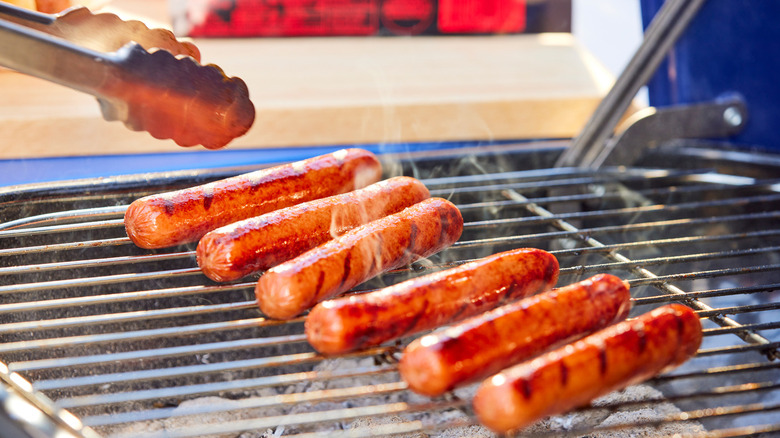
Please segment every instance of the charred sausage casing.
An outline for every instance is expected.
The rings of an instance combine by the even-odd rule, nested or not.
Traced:
[[[196,241],[208,232],[227,224],[307,201],[346,192],[372,184],[381,178],[382,169],[379,161],[372,153],[359,149],[345,149],[328,154],[229,178],[190,188],[144,197],[133,202],[126,211],[124,218],[127,234],[136,245],[143,248],[161,248]]]
[[[630,309],[630,295],[628,285],[617,277],[605,273],[586,280],[523,299],[469,319],[414,341],[405,349],[399,365],[401,376],[413,391],[431,397],[440,395],[460,385],[488,377],[503,369],[530,358],[552,347],[577,337],[583,336],[626,318]]]
[[[499,373],[483,382],[476,392],[473,403],[476,414],[481,423],[499,433],[525,427],[547,416],[561,414],[611,392],[648,379],[669,368],[677,366],[693,356],[701,344],[702,332],[700,321],[696,314],[687,306],[672,304],[654,310],[631,320],[620,322],[573,343],[544,354],[536,359],[522,363]]]
[[[403,266],[417,259],[429,256],[451,245],[460,237],[463,227],[463,220],[456,206],[442,198],[429,198],[404,210],[353,229],[338,237],[310,250],[295,258],[271,268],[260,279],[255,290],[260,308],[268,316],[280,319],[290,319],[309,309],[320,301],[338,295],[383,272]]]
[[[229,281],[238,279],[256,271],[265,270],[299,255],[306,251],[348,231],[358,226],[397,212],[430,197],[427,188],[418,180],[408,177],[394,177],[354,191],[308,202],[285,208],[241,221],[213,230],[200,239],[197,248],[197,261],[205,275],[216,281]]]
[[[552,288],[557,281],[559,266],[554,255],[539,249],[517,249],[500,253],[453,268],[416,278],[373,292],[330,300],[319,304],[310,312],[305,323],[305,330],[309,343],[318,351],[328,354],[342,353],[371,346],[433,328],[492,309],[507,301],[534,294]]]

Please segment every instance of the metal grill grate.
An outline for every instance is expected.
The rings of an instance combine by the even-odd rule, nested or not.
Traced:
[[[157,251],[138,250],[125,235],[121,218],[127,204],[140,195],[194,184],[240,170],[118,179],[56,187],[9,189],[0,197],[0,360],[5,389],[27,399],[73,433],[82,435],[253,436],[284,434],[307,436],[364,436],[388,434],[450,436],[484,434],[470,414],[468,387],[436,400],[412,395],[398,378],[395,363],[407,340],[338,358],[324,358],[310,350],[302,333],[302,318],[284,323],[263,318],[253,301],[254,277],[226,285],[209,282],[197,269],[192,245]],[[710,436],[739,436],[780,431],[780,364],[777,360],[780,335],[780,168],[763,162],[747,174],[732,154],[716,162],[709,151],[706,160],[681,159],[665,155],[665,163],[686,162],[687,168],[658,167],[612,168],[597,172],[551,167],[559,148],[530,149],[526,146],[478,150],[477,155],[419,154],[408,157],[385,157],[390,174],[403,173],[421,177],[433,195],[449,198],[459,206],[466,221],[463,237],[451,248],[424,261],[363,284],[358,289],[369,290],[506,249],[529,246],[550,250],[561,263],[560,285],[601,272],[612,273],[630,281],[635,315],[667,302],[682,302],[696,309],[705,326],[705,340],[696,358],[673,372],[608,397],[574,413],[547,420],[528,432],[541,435],[655,432],[659,435],[707,430]]]

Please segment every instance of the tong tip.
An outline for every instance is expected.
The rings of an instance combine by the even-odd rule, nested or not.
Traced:
[[[209,149],[222,148],[234,139],[247,133],[255,119],[255,109],[249,97],[249,91],[245,82],[237,77],[229,77],[216,65],[202,65],[192,58],[184,56],[176,57],[164,50],[148,52],[136,44],[132,43],[116,53],[124,57],[122,63],[125,67],[123,77],[111,82],[102,94],[107,97],[100,103],[107,120],[122,120],[129,129],[148,131],[154,138],[174,140],[178,145],[187,147],[201,145]]]

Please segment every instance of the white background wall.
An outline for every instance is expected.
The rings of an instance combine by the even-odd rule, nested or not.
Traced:
[[[618,76],[641,42],[642,36],[642,26],[639,0],[573,0],[572,7],[572,31],[575,36],[614,76]],[[647,103],[646,92],[641,92],[637,99],[643,103]]]

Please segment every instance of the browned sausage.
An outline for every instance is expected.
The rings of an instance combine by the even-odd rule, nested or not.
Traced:
[[[303,254],[268,270],[260,279],[256,288],[256,295],[261,310],[272,318],[287,319],[297,316],[320,301],[340,294],[381,273],[407,264],[417,259],[429,256],[449,246],[459,238],[462,232],[463,220],[456,206],[442,198],[430,198],[396,213],[358,227]]]
[[[591,333],[626,317],[630,308],[629,286],[614,275],[599,275],[587,280],[527,298],[498,308],[414,341],[405,349],[399,365],[401,376],[413,391],[431,397],[440,395],[458,386],[484,378],[571,339]]]
[[[196,253],[198,263],[205,275],[216,281],[229,281],[237,279],[256,271],[269,269],[358,226],[399,211],[430,197],[427,188],[418,180],[408,177],[395,177],[358,190],[296,205],[234,223],[207,233],[199,242]]]
[[[381,178],[381,165],[375,156],[368,151],[357,149],[346,149],[317,157],[233,177],[186,189],[144,197],[133,202],[126,211],[124,220],[127,234],[136,245],[143,248],[161,248],[196,241],[209,231],[230,223],[307,201],[350,191],[374,183]]]
[[[676,303],[653,310],[635,319],[621,322],[579,340],[503,371],[484,381],[475,394],[473,405],[478,419],[488,428],[501,433],[525,427],[547,416],[561,414],[608,393],[645,380],[667,369],[681,364],[694,355],[701,343],[702,331],[699,319],[690,308]]]
[[[517,249],[500,253],[453,268],[409,280],[374,292],[326,301],[316,306],[308,315],[305,324],[305,330],[309,343],[320,352],[330,354],[342,353],[378,344],[432,328],[477,314],[500,305],[504,302],[533,294],[552,288],[557,281],[559,266],[555,257],[548,252],[538,249]]]

